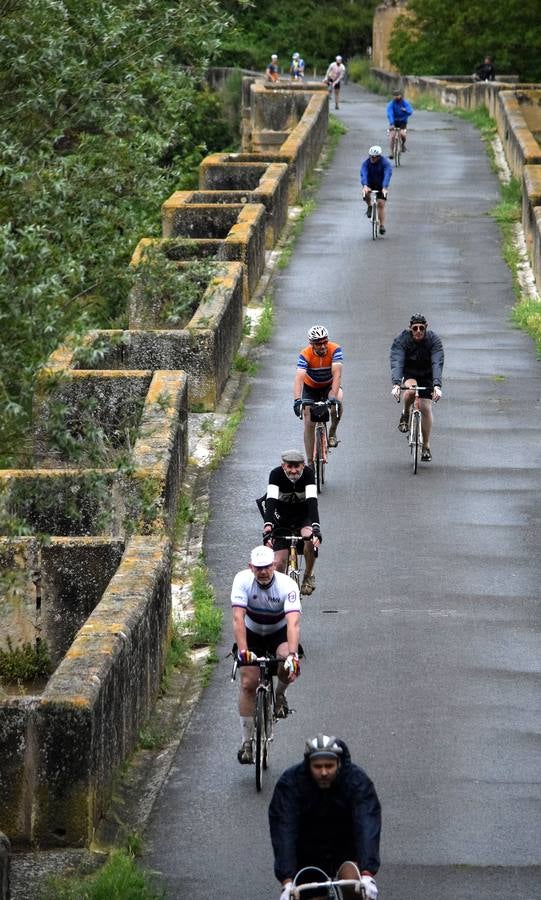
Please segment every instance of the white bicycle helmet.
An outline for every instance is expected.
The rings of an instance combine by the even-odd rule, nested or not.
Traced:
[[[300,54],[298,52],[294,52],[296,53],[293,53],[293,59],[298,59],[300,58]]]
[[[342,56],[338,55],[336,57],[336,61],[337,63],[341,63],[342,61]]]
[[[324,325],[314,325],[309,329],[308,334],[308,339],[311,341],[315,341],[324,339],[328,337],[328,332]]]
[[[305,758],[312,759],[319,757],[333,757],[338,760],[342,755],[343,751],[341,746],[337,742],[336,737],[323,734],[319,734],[314,737],[307,740],[305,747]]]
[[[369,155],[372,156],[381,156],[382,154],[382,150],[381,146],[377,145],[373,145],[369,150]]]

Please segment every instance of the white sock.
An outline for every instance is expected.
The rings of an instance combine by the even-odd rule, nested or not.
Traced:
[[[254,724],[253,717],[248,717],[240,716],[241,734],[243,743],[252,740],[253,736],[254,728]]]

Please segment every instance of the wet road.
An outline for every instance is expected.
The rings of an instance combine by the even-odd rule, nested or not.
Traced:
[[[417,111],[411,120],[408,155],[391,183],[386,239],[374,243],[358,200],[358,163],[372,142],[385,143],[385,102],[349,85],[339,116],[348,126],[289,265],[276,280],[277,323],[273,339],[264,351],[234,451],[214,479],[206,553],[216,591],[228,618],[229,584],[261,532],[254,500],[265,488],[267,474],[287,445],[302,446],[301,427],[291,411],[291,387],[297,353],[311,324],[321,320],[344,348],[345,416],[320,507],[324,539],[315,594],[305,600],[302,628],[309,657],[289,700],[298,712],[278,727],[268,780],[261,795],[255,793],[253,769],[236,764],[239,736],[235,687],[229,683],[229,663],[221,662],[196,712],[149,825],[145,863],[162,873],[171,898],[276,899],[266,813],[275,777],[301,758],[305,736],[322,730],[339,735],[375,781],[383,807],[382,869],[378,878],[381,900],[500,900],[541,898],[539,587],[541,578],[539,493],[541,372],[531,341],[508,324],[513,299],[510,274],[501,260],[499,230],[487,213],[500,196],[477,131],[453,116]],[[412,476],[404,437],[397,432],[398,406],[391,401],[387,354],[393,337],[417,310],[424,313],[445,344],[444,397],[435,411],[431,463]]]

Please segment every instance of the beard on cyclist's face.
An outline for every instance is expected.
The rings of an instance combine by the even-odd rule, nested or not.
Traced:
[[[326,352],[327,352],[328,342],[327,340],[323,340],[325,341],[312,342],[312,346],[316,355],[321,356],[325,356]]]
[[[410,326],[410,332],[414,341],[419,342],[425,338],[426,334],[426,326],[413,324],[415,325]]]
[[[272,582],[274,575],[274,562],[267,566],[255,566],[250,563],[250,567],[258,584],[263,587],[267,586]]]
[[[302,475],[304,467],[304,463],[298,463],[298,464],[283,462],[282,467],[287,477],[292,483],[296,483]]]

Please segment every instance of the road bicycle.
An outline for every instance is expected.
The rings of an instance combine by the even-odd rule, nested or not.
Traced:
[[[256,692],[256,702],[254,716],[255,769],[256,790],[261,792],[263,783],[263,772],[268,768],[270,745],[274,737],[274,724],[276,720],[276,697],[274,687],[274,678],[277,674],[279,664],[284,661],[269,655],[258,657],[251,663],[240,663],[236,657],[236,645],[232,651],[235,658],[233,664],[231,681],[235,681],[237,669],[241,666],[259,666],[260,676]]]
[[[372,237],[374,241],[380,236],[380,222],[378,202],[378,198],[384,194],[377,190],[370,190],[371,215],[370,219],[372,228]]]
[[[428,390],[429,389],[416,384],[411,386],[401,385],[400,388],[401,392],[408,391],[414,391],[415,396],[409,410],[408,431],[407,429],[409,447],[412,458],[413,474],[417,473],[419,460],[422,455],[423,444],[422,425],[422,415],[420,405],[420,397],[419,392]]]
[[[346,897],[359,897],[365,900],[366,893],[360,881],[356,879],[330,879],[326,873],[316,867],[311,867],[308,869],[303,869],[296,875],[292,885],[291,896],[293,900],[301,900],[316,889],[322,892],[318,895],[324,897],[328,900],[342,900]],[[297,880],[303,873],[308,871],[319,873],[323,880],[302,884],[297,884]]]
[[[401,129],[399,127],[391,126],[389,132],[391,136],[393,157],[395,167],[400,167],[400,162],[402,150],[402,139],[400,133]]]
[[[306,407],[310,408],[310,413],[311,421],[315,423],[314,433],[313,466],[316,480],[317,492],[321,493],[325,480],[325,469],[328,459],[328,424],[330,417],[330,408],[334,405],[336,410],[337,418],[339,409],[338,402],[333,400],[317,401],[307,400],[302,401],[303,408]]]

